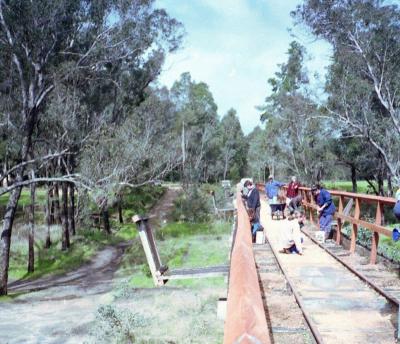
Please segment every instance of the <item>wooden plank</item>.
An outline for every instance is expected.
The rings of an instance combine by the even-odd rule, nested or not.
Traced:
[[[172,270],[167,272],[163,275],[159,277],[160,279],[167,280],[189,279],[194,278],[202,278],[219,277],[223,277],[228,275],[229,271],[229,265],[224,265],[222,266],[216,266],[206,267],[192,268],[180,269]]]
[[[345,222],[353,223],[358,224],[358,225],[371,230],[371,231],[379,233],[389,237],[393,236],[392,235],[392,231],[383,226],[368,222],[363,220],[357,219],[355,219],[349,216],[347,216],[340,214],[336,214],[336,218],[340,218]]]
[[[375,232],[373,232],[371,244],[370,264],[376,264],[379,240],[379,233]],[[375,224],[380,226],[381,224],[382,226],[382,213],[383,211],[381,202],[378,202],[377,204]]]

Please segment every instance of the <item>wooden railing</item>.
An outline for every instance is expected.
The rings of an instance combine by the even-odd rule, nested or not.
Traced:
[[[371,265],[376,263],[379,240],[379,235],[392,236],[392,230],[383,226],[384,212],[385,206],[392,208],[396,202],[394,198],[370,195],[346,192],[342,191],[329,190],[330,194],[334,197],[338,199],[337,206],[337,210],[334,216],[337,220],[336,242],[340,245],[341,239],[341,230],[345,222],[352,224],[351,235],[350,252],[354,253],[356,246],[357,235],[359,226],[372,232],[372,236],[370,260]],[[317,217],[315,213],[318,207],[311,192],[311,188],[301,187],[299,189],[303,199],[303,206],[308,212],[308,216],[311,223],[315,225]],[[370,222],[362,219],[361,208],[363,203],[376,206],[376,210],[374,222]],[[351,208],[344,211],[346,202],[352,200]],[[264,184],[259,183],[257,186],[259,190],[264,190]]]
[[[229,278],[229,285],[227,303],[227,313],[224,330],[224,344],[243,343],[271,343],[266,317],[263,305],[253,252],[250,224],[248,216],[239,192],[236,197],[237,209],[237,230],[235,235],[231,257],[231,264]]]

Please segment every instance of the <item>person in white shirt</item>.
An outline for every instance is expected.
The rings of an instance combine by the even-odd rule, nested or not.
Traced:
[[[300,229],[300,225],[297,220],[297,216],[289,215],[286,222],[285,227],[281,234],[281,244],[283,248],[278,252],[283,253],[290,253],[294,252],[300,255],[304,254],[303,253],[302,242],[302,237]]]

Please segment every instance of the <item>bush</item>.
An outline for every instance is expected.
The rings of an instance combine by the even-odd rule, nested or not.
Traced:
[[[91,333],[95,338],[96,343],[136,343],[136,337],[135,332],[140,328],[145,326],[147,322],[143,317],[126,309],[119,309],[111,305],[103,305],[98,308],[95,322],[93,327]]]
[[[174,203],[175,205],[174,210],[172,213],[172,217],[175,221],[198,222],[205,222],[209,221],[210,217],[210,209],[209,200],[197,187],[193,187],[188,189],[186,193],[182,194]]]

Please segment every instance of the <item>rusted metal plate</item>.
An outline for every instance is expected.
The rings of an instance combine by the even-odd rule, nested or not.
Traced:
[[[252,246],[250,227],[248,216],[238,191],[236,200],[237,208],[237,231],[231,257],[231,265],[229,277],[229,283],[227,309],[227,316],[224,329],[224,344],[264,343],[268,344],[271,343],[266,317],[261,296],[261,292],[255,264]]]

